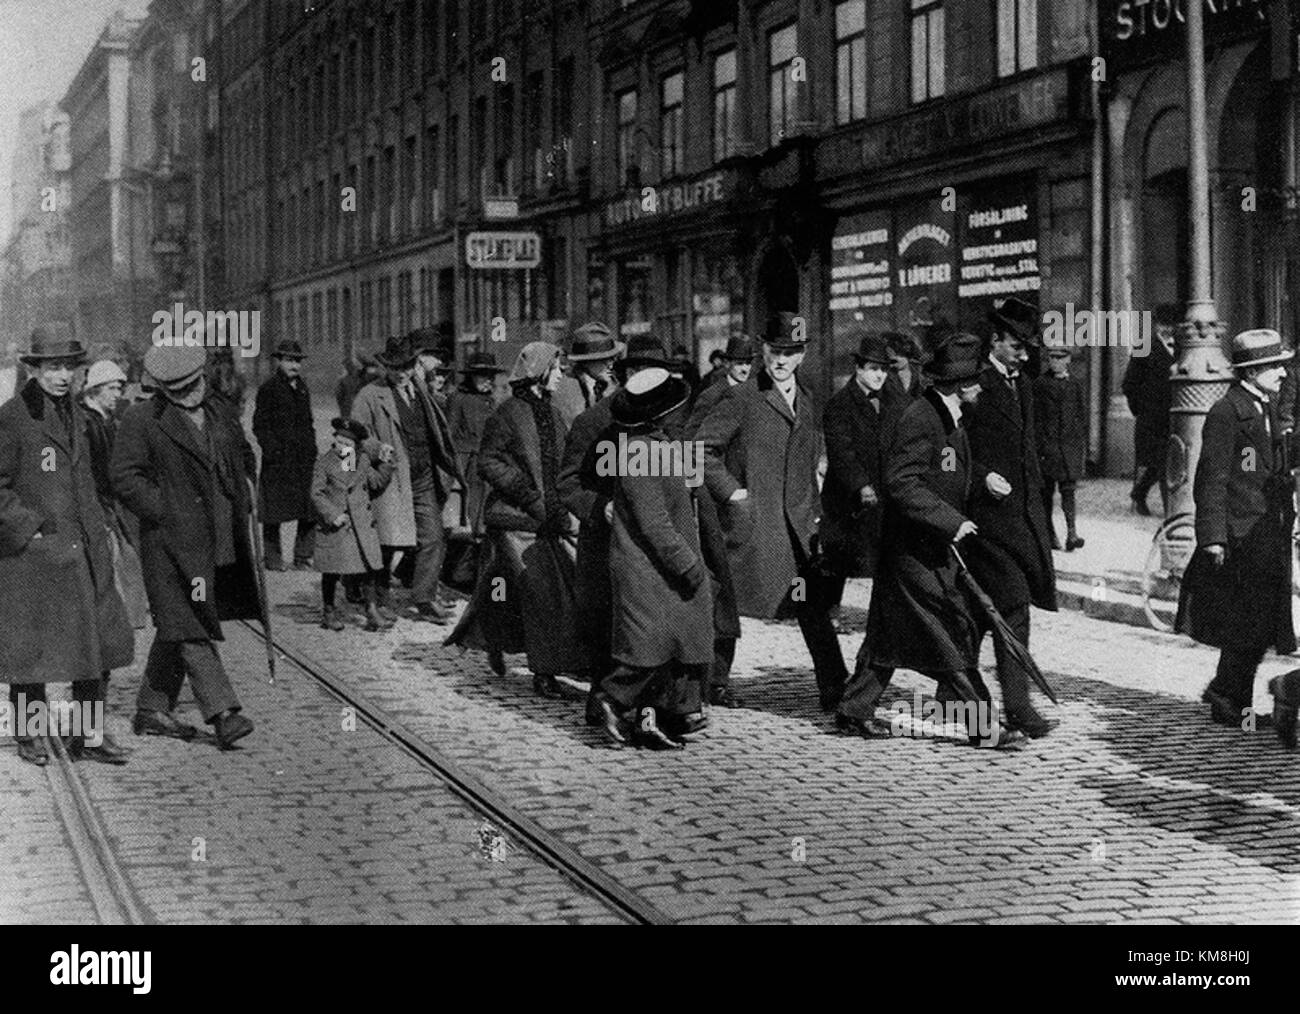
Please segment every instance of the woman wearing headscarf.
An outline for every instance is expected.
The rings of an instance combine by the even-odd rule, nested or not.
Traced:
[[[503,653],[525,651],[538,693],[552,698],[562,695],[556,676],[570,667],[569,653],[575,641],[574,565],[576,525],[556,490],[567,427],[550,397],[560,381],[560,348],[538,340],[523,347],[510,374],[511,396],[495,410],[485,425],[479,455],[479,474],[487,486],[483,517],[487,540],[476,587],[465,613],[445,643],[487,651],[493,672],[505,674]]]

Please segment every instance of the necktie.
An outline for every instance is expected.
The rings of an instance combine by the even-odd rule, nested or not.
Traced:
[[[608,386],[607,382],[601,378],[595,381],[594,390],[594,401],[598,401],[602,399]]]

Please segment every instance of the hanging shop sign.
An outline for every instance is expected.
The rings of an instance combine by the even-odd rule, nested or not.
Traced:
[[[468,267],[481,270],[494,269],[535,269],[541,264],[541,238],[536,232],[472,232],[467,235],[465,240],[466,262]]]
[[[1102,55],[1115,70],[1129,69],[1151,61],[1182,57],[1186,43],[1186,4],[1191,0],[1101,0],[1099,7]],[[1270,21],[1269,0],[1203,0],[1203,20],[1206,43],[1210,46],[1224,44],[1253,36],[1268,30]],[[1284,10],[1285,2],[1277,5]]]

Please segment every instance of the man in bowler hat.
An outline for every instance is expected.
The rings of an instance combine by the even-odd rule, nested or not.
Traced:
[[[310,393],[301,375],[305,353],[298,342],[284,341],[277,346],[273,357],[277,371],[258,389],[252,427],[262,453],[261,486],[265,563],[267,570],[284,570],[280,547],[280,526],[291,521],[297,524],[293,562],[295,569],[310,569],[314,545],[314,513],[310,501],[312,474],[317,448]]]

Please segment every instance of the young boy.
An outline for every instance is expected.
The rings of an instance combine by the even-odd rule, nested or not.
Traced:
[[[384,565],[370,500],[382,493],[392,479],[394,447],[370,439],[366,426],[353,420],[338,418],[333,420],[333,446],[316,460],[310,497],[321,526],[315,552],[315,567],[322,575],[322,629],[340,631],[345,628],[335,608],[335,592],[341,575],[364,575],[362,582],[367,632],[385,629],[393,624],[381,618],[376,608],[376,576]]]
[[[1068,348],[1050,347],[1046,350],[1047,372],[1035,379],[1033,389],[1037,445],[1043,482],[1042,494],[1046,516],[1052,529],[1052,549],[1062,548],[1051,521],[1055,488],[1059,486],[1061,503],[1067,526],[1065,552],[1084,546],[1085,540],[1077,534],[1075,493],[1078,480],[1083,477],[1087,437],[1087,413],[1085,392],[1081,381],[1068,375],[1072,351]]]

